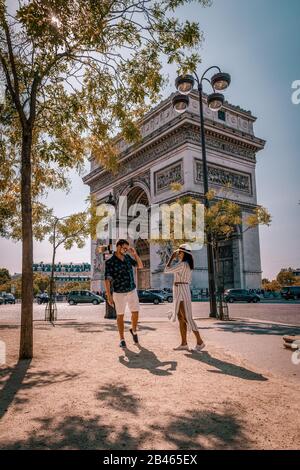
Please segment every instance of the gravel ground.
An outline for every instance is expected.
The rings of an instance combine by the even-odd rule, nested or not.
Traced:
[[[0,336],[7,344],[7,362],[0,370],[0,449],[298,449],[300,440],[300,403],[299,384],[277,374],[271,373],[247,360],[203,330],[207,346],[204,353],[176,352],[172,349],[179,341],[177,329],[162,318],[151,318],[151,310],[143,308],[142,322],[140,326],[140,348],[133,345],[127,332],[128,349],[124,351],[119,348],[115,321],[103,319],[103,314],[91,321],[89,307],[76,307],[71,316],[66,310],[63,316],[68,318],[58,321],[55,327],[38,320],[34,322],[35,356],[33,360],[17,362],[19,337],[19,328],[16,322],[0,322]],[[213,320],[205,320],[206,324],[215,328]]]

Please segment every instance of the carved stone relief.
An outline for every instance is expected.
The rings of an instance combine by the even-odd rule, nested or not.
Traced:
[[[181,160],[156,172],[154,176],[155,190],[156,194],[160,193],[164,191],[170,190],[170,185],[173,183],[178,183],[183,184],[184,180],[183,179],[183,164]]]
[[[242,173],[234,171],[213,165],[208,165],[208,179],[209,183],[225,187],[226,185],[230,184],[232,189],[245,193],[252,195],[251,178],[251,174]],[[203,167],[202,162],[196,160],[196,183],[203,182]]]

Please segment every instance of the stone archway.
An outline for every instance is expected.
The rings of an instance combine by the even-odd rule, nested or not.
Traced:
[[[135,247],[139,255],[143,262],[144,268],[137,271],[137,277],[136,281],[138,289],[146,289],[151,287],[150,262],[150,245],[148,240],[140,238],[133,241]],[[133,217],[128,216],[128,211],[132,205],[137,204],[142,204],[148,208],[149,206],[149,198],[144,188],[138,185],[133,186],[135,187],[129,189],[126,194],[122,194],[123,196],[127,196],[127,219],[129,224]],[[124,217],[124,210],[122,207],[120,213]]]

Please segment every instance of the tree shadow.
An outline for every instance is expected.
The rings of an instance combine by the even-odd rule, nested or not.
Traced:
[[[19,324],[11,325],[13,324],[1,324],[0,326],[0,330],[11,329],[18,329],[20,328]]]
[[[57,423],[55,418],[36,419],[34,428],[28,439],[11,442],[5,442],[2,438],[1,449],[9,450],[30,449],[39,450],[44,449],[49,449],[58,450],[62,449],[85,450],[91,450],[95,449],[100,450],[110,450],[139,449],[149,436],[147,432],[139,432],[137,436],[133,436],[129,430],[129,426],[125,424],[118,428],[103,422],[100,416],[94,416],[88,418],[78,415],[64,417],[61,421]]]
[[[242,424],[239,419],[235,414],[227,410],[224,414],[213,411],[200,411],[196,409],[187,412],[182,416],[173,416],[169,424],[164,427],[164,436],[166,440],[174,445],[176,449],[244,449],[249,448],[249,442],[245,435]],[[158,426],[152,426],[152,430],[157,430]]]
[[[267,381],[268,379],[261,374],[252,371],[243,367],[212,357],[209,353],[205,351],[200,353],[194,352],[184,355],[188,358],[190,358],[214,367],[220,370],[208,370],[213,373],[229,375],[231,376],[240,378],[244,380],[257,381]]]
[[[0,384],[4,383],[3,387],[0,391],[0,419],[4,416],[13,400],[18,409],[18,405],[22,405],[28,402],[26,395],[21,396],[23,392],[31,388],[41,387],[54,384],[55,383],[60,383],[75,379],[79,376],[79,374],[73,373],[68,373],[64,371],[48,372],[50,371],[38,371],[36,372],[30,369],[31,360],[22,360],[17,363],[15,367],[8,367],[1,370],[0,377]]]
[[[253,322],[249,323],[243,322],[231,322],[227,323],[219,323],[215,325],[219,331],[229,332],[236,333],[240,333],[262,335],[277,335],[281,336],[286,335],[300,335],[300,328],[295,326],[281,325],[277,325],[265,323],[257,323]]]
[[[155,353],[139,345],[138,348],[140,353],[136,353],[126,348],[124,351],[124,356],[120,356],[119,359],[120,363],[130,369],[142,369],[147,370],[154,375],[165,376],[172,375],[172,371],[176,371],[177,365],[177,361],[160,361]],[[165,367],[168,366],[168,369],[161,369],[161,367]]]
[[[0,419],[4,416],[10,405],[14,400],[16,395],[22,386],[23,382],[31,363],[31,360],[20,360],[14,368],[7,368],[1,370],[1,376],[6,375],[10,373],[8,380],[5,383],[0,393]]]
[[[86,323],[76,322],[69,322],[62,324],[56,323],[55,326],[61,328],[73,328],[77,331],[81,333],[100,333],[108,331],[108,332],[115,331],[117,332],[118,330],[116,323],[113,324],[109,323],[87,322]],[[139,332],[146,331],[156,331],[156,328],[151,327],[143,325],[139,325]],[[44,325],[43,327],[36,327],[36,329],[45,329]],[[125,322],[125,324],[130,324],[130,322]]]
[[[138,414],[138,401],[136,396],[132,394],[124,384],[107,384],[101,388],[99,392],[96,393],[96,397],[98,400],[105,401],[106,405],[120,412],[125,411],[129,412],[135,415]]]

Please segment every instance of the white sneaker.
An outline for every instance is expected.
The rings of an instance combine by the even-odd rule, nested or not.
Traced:
[[[189,351],[189,349],[188,345],[181,345],[175,348],[172,349],[175,351],[179,351],[184,350]]]
[[[205,344],[204,342],[200,345],[197,344],[195,348],[194,347],[192,351],[196,352],[200,352],[205,348]]]

